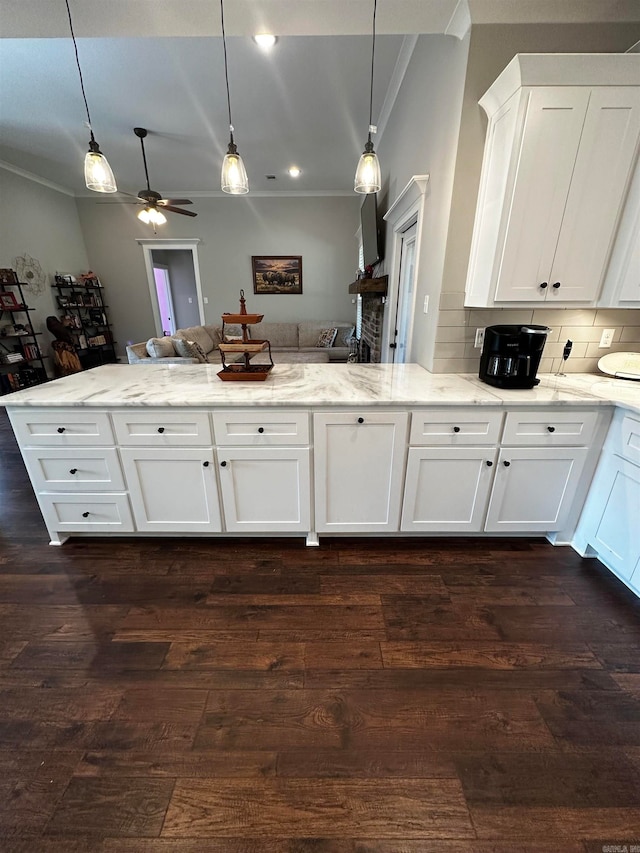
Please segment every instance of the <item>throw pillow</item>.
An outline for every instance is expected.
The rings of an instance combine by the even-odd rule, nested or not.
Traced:
[[[225,324],[222,330],[224,333],[223,342],[237,342],[243,340],[242,333],[242,327],[238,324]],[[250,329],[248,329],[248,335],[250,338]]]
[[[345,329],[341,329],[337,336],[333,346],[349,347],[352,339],[355,333],[355,325]]]
[[[166,336],[168,337],[156,338],[152,338],[147,341],[146,348],[148,355],[153,358],[157,358],[174,357],[174,351],[173,338]]]
[[[205,363],[207,362],[207,358],[201,346],[196,342],[187,340],[180,338],[175,338],[175,351],[179,356],[184,357],[197,359],[198,362]]]
[[[337,334],[337,328],[333,328],[325,329],[321,331],[317,342],[316,347],[328,348],[332,346],[334,342],[335,338]]]

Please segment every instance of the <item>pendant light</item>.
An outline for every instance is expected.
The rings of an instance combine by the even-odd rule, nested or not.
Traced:
[[[377,127],[372,124],[372,113],[374,68],[377,0],[374,0],[373,7],[372,46],[369,121],[369,128],[368,137],[364,151],[359,160],[355,175],[354,186],[355,192],[362,194],[370,194],[379,191],[381,187],[381,178],[380,165],[370,135],[377,132]]]
[[[248,177],[241,157],[234,142],[233,134],[234,130],[231,117],[230,93],[229,86],[228,69],[224,20],[223,0],[220,1],[225,73],[229,123],[230,139],[227,153],[224,158],[221,175],[221,188],[223,192],[236,195],[241,195],[249,192]]]
[[[65,0],[67,9],[70,29],[74,47],[81,88],[87,115],[87,125],[90,131],[89,150],[85,157],[84,169],[85,183],[88,189],[103,193],[112,193],[118,190],[113,172],[106,158],[102,153],[94,137],[79,59],[77,45],[73,28],[71,13],[69,5],[69,0]]]

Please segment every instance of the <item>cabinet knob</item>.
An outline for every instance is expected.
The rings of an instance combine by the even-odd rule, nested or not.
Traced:
[[[165,429],[164,427],[158,427],[157,432],[161,434],[164,433]]]
[[[558,289],[561,287],[561,283],[559,282],[555,282],[554,284],[553,282],[552,288],[557,290]]]
[[[227,466],[227,462],[225,461],[221,461],[220,464],[221,467],[225,467]]]
[[[545,281],[545,282],[540,283],[539,287],[542,289],[546,289],[548,286],[548,282]]]
[[[460,431],[460,427],[458,426],[454,426],[453,428],[453,432],[455,433],[459,433]]]
[[[258,433],[264,433],[264,429],[263,427],[259,427],[258,429]]]
[[[74,475],[76,474],[78,469],[77,468],[73,468],[68,472],[72,475]]]
[[[209,467],[210,463],[208,460],[203,462],[203,467]]]
[[[65,427],[58,427],[57,430],[57,432],[61,434],[65,432]]]
[[[510,461],[505,461],[507,460],[503,461],[503,465],[506,467],[509,467],[511,465]]]
[[[363,417],[359,417],[357,420],[357,422],[361,424],[364,423],[364,419]]]
[[[87,511],[86,511],[82,513],[82,517],[85,518],[89,517],[90,513]]]
[[[489,460],[486,461],[486,466],[488,467],[492,467],[493,465],[493,461]]]
[[[549,433],[554,433],[556,428],[553,426],[548,426],[547,429]]]

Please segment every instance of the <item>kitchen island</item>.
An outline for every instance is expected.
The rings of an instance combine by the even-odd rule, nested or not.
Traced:
[[[70,535],[262,535],[303,535],[311,545],[323,534],[376,535],[546,535],[556,544],[572,542],[614,408],[629,418],[640,415],[640,388],[633,383],[580,375],[563,377],[545,376],[534,390],[505,391],[491,387],[471,376],[433,375],[417,365],[277,365],[265,382],[221,383],[215,366],[107,365],[3,397],[53,545],[60,544]]]

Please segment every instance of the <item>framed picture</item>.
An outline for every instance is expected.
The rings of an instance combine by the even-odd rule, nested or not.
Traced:
[[[254,294],[302,294],[302,256],[252,256],[252,263],[254,290]]]
[[[17,273],[12,269],[0,269],[0,284],[14,284],[18,282]]]
[[[13,293],[9,292],[0,292],[0,310],[9,310],[16,309],[20,307]]]

